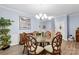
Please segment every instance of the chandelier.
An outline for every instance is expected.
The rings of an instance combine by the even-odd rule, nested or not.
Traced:
[[[40,14],[36,14],[35,16],[37,19],[44,20],[50,20],[55,17],[53,16],[47,16],[47,14],[46,14],[38,13]]]

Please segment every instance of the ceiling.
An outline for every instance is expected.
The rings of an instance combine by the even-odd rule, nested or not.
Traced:
[[[0,6],[2,6],[8,8],[17,10],[25,13],[30,13],[28,14],[34,15],[40,13],[45,13],[50,16],[57,16],[67,14],[79,13],[79,4],[1,4]]]

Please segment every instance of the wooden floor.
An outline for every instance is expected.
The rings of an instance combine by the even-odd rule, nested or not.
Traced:
[[[64,55],[79,55],[79,43],[73,42],[62,42],[62,48],[61,46],[62,52],[61,54]],[[14,45],[16,46],[11,46],[11,47],[5,50],[0,50],[0,55],[24,55],[22,54],[23,48],[23,46],[21,45]]]
[[[62,42],[62,47],[61,45],[62,53],[60,54],[65,55],[79,55],[79,43],[77,42],[71,42],[65,41],[67,42]]]

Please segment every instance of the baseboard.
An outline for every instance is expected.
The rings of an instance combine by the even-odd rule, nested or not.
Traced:
[[[14,43],[16,44],[10,44],[10,46],[19,45],[19,43]]]

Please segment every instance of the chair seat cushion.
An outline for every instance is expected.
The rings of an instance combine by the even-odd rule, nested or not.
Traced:
[[[52,45],[48,45],[44,47],[45,50],[51,53],[53,52],[53,50]]]
[[[44,50],[44,48],[40,46],[37,46],[36,53],[37,54],[38,54]]]
[[[31,48],[30,54],[35,54],[36,51],[36,55],[37,54],[41,53],[44,49],[43,47],[39,46],[37,46],[37,48],[35,52],[31,52],[32,51],[34,51],[36,49],[32,47]],[[29,50],[30,50],[30,49],[29,48]]]

